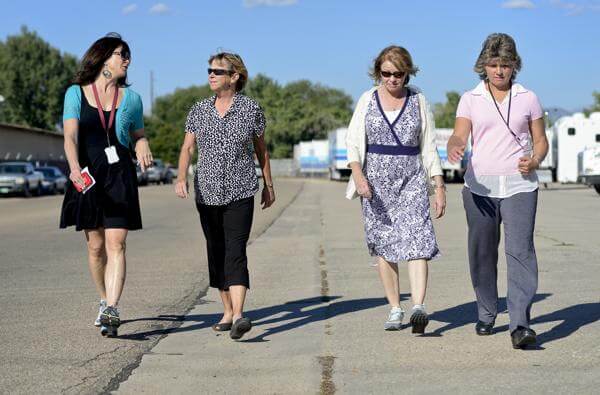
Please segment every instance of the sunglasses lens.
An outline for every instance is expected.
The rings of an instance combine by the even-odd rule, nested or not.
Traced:
[[[209,68],[208,71],[209,76],[212,73],[218,76],[222,76],[228,74],[228,70],[220,69],[213,69]]]
[[[395,78],[400,79],[404,77],[406,73],[402,72],[395,72],[383,71],[382,70],[381,75],[386,78],[390,78],[393,75]]]

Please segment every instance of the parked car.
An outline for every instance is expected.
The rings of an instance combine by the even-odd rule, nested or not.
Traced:
[[[34,170],[43,174],[42,187],[44,192],[51,194],[59,193],[64,194],[66,189],[67,181],[66,177],[58,167],[52,166],[47,166],[43,167],[38,167]]]
[[[177,178],[178,176],[178,168],[174,166],[170,165],[168,167],[167,165],[167,170],[170,174],[171,180],[171,182]]]
[[[153,164],[153,168],[158,170],[158,171],[160,175],[160,181],[164,184],[170,184],[172,183],[174,178],[172,173],[169,169],[164,163],[161,159],[155,159]]]
[[[143,173],[139,164],[136,164],[137,181],[139,186],[144,186],[148,184],[148,175],[147,171]]]
[[[35,171],[33,165],[27,162],[5,162],[0,164],[0,194],[7,194],[16,193],[21,194],[26,197],[28,197],[34,194],[38,196],[42,194],[42,183],[43,175],[40,173]]]

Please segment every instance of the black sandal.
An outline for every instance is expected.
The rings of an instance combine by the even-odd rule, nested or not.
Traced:
[[[235,340],[239,339],[247,332],[251,330],[252,324],[249,318],[243,317],[235,321],[231,328],[230,337]]]
[[[232,323],[217,323],[211,326],[214,331],[220,332],[227,331],[231,330],[232,326]]]

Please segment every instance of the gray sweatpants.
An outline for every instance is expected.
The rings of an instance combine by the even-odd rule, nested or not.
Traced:
[[[466,186],[462,191],[468,226],[468,251],[471,279],[476,295],[478,310],[478,319],[488,324],[496,319],[498,307],[497,272],[498,248],[500,237],[500,224],[504,222],[505,250],[506,254],[508,283],[507,300],[510,322],[509,329],[511,333],[519,326],[529,328],[530,310],[538,286],[538,270],[533,238],[537,205],[538,191],[521,193],[505,198],[492,198],[475,195]]]

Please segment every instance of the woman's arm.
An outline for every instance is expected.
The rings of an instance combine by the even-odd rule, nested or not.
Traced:
[[[462,117],[457,117],[455,121],[454,132],[450,137],[447,144],[447,154],[449,162],[454,164],[462,160],[466,147],[468,138],[471,132],[472,124],[470,119]]]
[[[153,157],[149,145],[149,143],[145,135],[145,130],[142,128],[131,133],[135,142],[135,151],[137,160],[140,165],[142,172],[152,165]]]
[[[519,159],[519,173],[526,174],[538,168],[540,164],[544,159],[547,154],[549,146],[546,136],[544,121],[543,117],[529,122],[529,127],[533,142],[533,152],[531,156],[525,156]]]
[[[270,207],[275,201],[275,196],[271,173],[270,166],[270,158],[264,139],[264,133],[261,133],[258,137],[254,134],[253,141],[254,149],[261,168],[264,184],[261,200],[262,208],[263,209]]]
[[[85,184],[80,172],[81,170],[80,164],[78,158],[78,119],[74,118],[71,118],[63,121],[64,134],[64,145],[65,155],[69,164],[70,172],[69,177],[72,182],[84,188]]]
[[[177,195],[182,198],[188,198],[188,192],[187,173],[190,161],[194,153],[196,143],[194,133],[186,132],[181,148],[178,164],[178,176],[175,183],[175,191]]]

